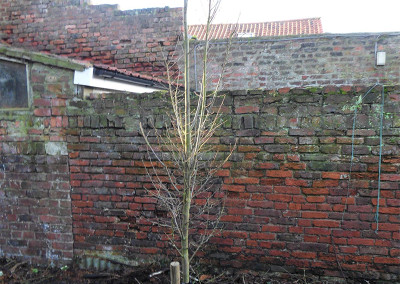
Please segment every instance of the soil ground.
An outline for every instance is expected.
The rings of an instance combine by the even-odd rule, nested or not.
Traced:
[[[76,266],[59,268],[51,267],[37,267],[33,265],[13,259],[2,258],[0,261],[0,284],[59,284],[112,284],[170,284],[169,270],[156,264],[134,267],[125,267],[124,270],[116,272],[103,272],[83,270]],[[202,281],[194,280],[192,284],[264,284],[303,284],[322,283],[326,284],[337,283],[351,283],[349,282],[323,281],[304,275],[278,274],[280,275],[258,273],[250,271],[241,271],[233,274],[224,274],[217,276],[203,275],[199,276]],[[150,276],[153,272],[161,272],[151,278]],[[364,283],[362,282],[350,282],[353,283]],[[367,284],[372,282],[363,282]]]

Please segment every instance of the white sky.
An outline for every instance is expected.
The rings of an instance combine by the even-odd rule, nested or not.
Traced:
[[[323,29],[325,33],[346,33],[369,32],[400,32],[400,0],[379,0],[375,1],[369,0],[222,0],[216,20],[213,23],[235,23],[239,22],[243,23],[262,22],[319,17],[322,19]],[[121,10],[157,7],[183,7],[183,0],[92,0],[92,4],[120,4]],[[207,0],[189,0],[189,13],[188,11],[189,24],[204,24],[205,15],[206,15]]]

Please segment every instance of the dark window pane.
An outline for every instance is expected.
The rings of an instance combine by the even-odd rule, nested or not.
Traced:
[[[24,108],[28,107],[27,77],[26,70],[26,65],[18,63],[0,60],[0,108]]]

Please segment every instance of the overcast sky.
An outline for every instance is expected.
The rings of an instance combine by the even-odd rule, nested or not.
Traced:
[[[366,0],[222,0],[217,18],[214,23],[234,23],[239,22],[243,23],[262,22],[318,17],[322,19],[323,30],[327,33],[346,33],[369,32],[400,32],[400,0],[380,0],[376,1]],[[92,4],[120,4],[121,10],[157,7],[179,7],[183,6],[183,0],[92,0]],[[204,0],[189,0],[189,24],[199,24],[204,23],[205,12],[208,1]]]

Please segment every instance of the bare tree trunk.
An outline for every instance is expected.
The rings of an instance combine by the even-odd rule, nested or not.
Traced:
[[[222,72],[216,88],[212,93],[207,94],[207,56],[210,25],[219,5],[219,0],[213,5],[213,1],[209,0],[209,13],[207,21],[207,29],[206,44],[203,56],[203,72],[200,91],[191,91],[190,84],[189,40],[187,18],[188,0],[184,0],[183,18],[184,32],[184,91],[177,87],[173,82],[168,69],[168,77],[170,82],[169,89],[172,111],[170,125],[166,125],[166,130],[162,133],[156,133],[160,144],[166,151],[170,163],[164,161],[163,155],[151,145],[141,124],[141,131],[151,152],[150,159],[153,155],[165,171],[165,176],[158,176],[158,169],[153,166],[152,172],[148,172],[154,186],[151,194],[157,197],[162,207],[167,210],[171,219],[165,222],[162,226],[169,228],[171,232],[170,243],[179,251],[182,264],[182,284],[190,283],[190,262],[199,250],[211,237],[218,228],[219,219],[224,210],[222,206],[217,214],[210,209],[217,207],[222,201],[220,197],[214,197],[215,189],[211,181],[215,172],[228,160],[233,150],[226,154],[225,159],[217,156],[217,152],[208,142],[222,122],[220,112],[223,100],[217,104],[219,83],[222,77]],[[193,200],[202,195],[203,204],[191,204]],[[193,229],[198,229],[200,233],[195,236],[191,235]],[[209,160],[203,156],[210,153],[215,156]],[[194,228],[199,222],[201,223],[201,228]],[[168,183],[163,181],[166,175],[168,179]],[[207,218],[210,214],[217,218]],[[175,237],[175,233],[179,237],[179,241]],[[191,106],[191,97],[194,101]],[[180,241],[180,246],[176,242]]]
[[[190,268],[189,245],[189,232],[190,210],[191,196],[190,185],[190,176],[189,172],[184,173],[185,186],[183,200],[182,220],[183,224],[182,225],[183,228],[182,233],[183,236],[181,241],[182,251],[182,263],[183,283],[189,283]]]
[[[189,57],[189,46],[188,29],[187,18],[188,0],[184,0],[184,48],[185,58],[184,62],[185,90],[185,131],[184,136],[185,142],[185,154],[184,169],[183,173],[184,183],[183,206],[182,211],[182,234],[183,236],[181,241],[182,251],[182,261],[183,283],[189,283],[190,279],[189,277],[190,271],[189,242],[189,227],[190,215],[191,193],[191,154],[191,128],[190,94]]]

